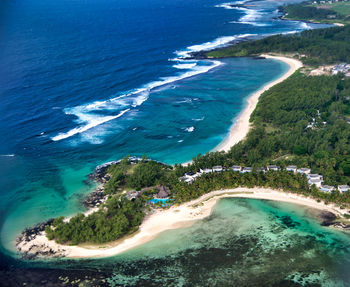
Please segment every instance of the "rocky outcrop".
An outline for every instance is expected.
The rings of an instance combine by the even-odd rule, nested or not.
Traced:
[[[332,224],[335,220],[337,217],[334,213],[327,211],[322,211],[319,216],[321,221],[321,225],[324,226],[328,226]]]
[[[92,208],[96,207],[102,203],[105,202],[108,196],[104,195],[103,190],[104,192],[104,188],[103,186],[99,186],[95,191],[91,193],[86,197],[82,200],[83,205],[87,208]]]
[[[16,239],[16,249],[20,252],[23,259],[32,259],[40,257],[52,257],[56,258],[65,256],[65,250],[58,250],[60,249],[55,250],[49,246],[42,240],[39,239],[45,237],[44,231],[46,227],[50,225],[53,221],[53,218],[36,225],[33,227],[25,229]]]
[[[320,213],[321,225],[323,226],[332,227],[344,230],[350,230],[350,225],[340,221],[339,220],[336,215],[331,212],[327,211],[323,211]]]
[[[29,228],[26,228],[16,240],[16,246],[19,242],[23,241],[27,241],[27,242],[32,240],[39,234],[45,230],[46,226],[48,226],[52,223],[54,219],[50,219],[46,221],[38,224],[33,227]]]

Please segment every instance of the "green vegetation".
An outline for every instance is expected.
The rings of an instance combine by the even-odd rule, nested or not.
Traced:
[[[328,4],[314,4],[313,1],[305,1],[305,2],[283,6],[280,8],[287,14],[283,17],[286,19],[297,20],[304,20],[313,22],[330,23],[341,23],[346,24],[350,22],[350,16],[349,18],[350,10],[350,4],[348,3],[340,2]]]
[[[243,174],[229,170],[224,172],[218,173],[204,174],[191,184],[180,182],[172,186],[172,190],[177,203],[182,203],[199,197],[209,192],[216,190],[243,187],[253,188],[254,187],[263,187],[277,189],[281,189],[298,194],[306,196],[310,196],[316,199],[333,202],[339,205],[344,204],[350,204],[350,193],[341,194],[337,191],[329,194],[320,191],[314,186],[310,188],[308,185],[306,176],[299,174],[294,174],[285,170],[279,171],[269,171],[266,173],[258,172],[255,170],[251,173],[245,173]],[[212,157],[216,157],[213,153]]]
[[[104,190],[105,194],[114,194],[121,191],[133,189],[140,190],[141,188],[159,185],[166,180],[166,174],[170,167],[162,165],[154,161],[143,161],[134,166],[130,164],[127,158],[124,158],[119,165],[113,165],[109,168],[107,173],[111,175],[111,177],[105,186]]]
[[[79,214],[70,219],[68,223],[64,222],[62,217],[56,218],[51,226],[46,227],[45,231],[49,240],[54,239],[59,243],[68,243],[73,245],[85,242],[98,243],[102,243],[112,241],[137,230],[145,215],[143,210],[146,199],[142,197],[134,201],[128,201],[125,197],[115,196],[109,198],[107,202],[98,211],[87,216]]]
[[[230,57],[253,56],[271,52],[276,53],[290,53],[298,55],[304,64],[317,66],[324,64],[330,64],[342,62],[350,63],[350,26],[346,26],[344,27],[338,27],[323,29],[307,30],[299,34],[287,35],[277,35],[258,40],[256,41],[244,42],[224,48],[210,52],[206,55],[209,57]]]
[[[151,187],[165,181],[167,174],[171,171],[171,167],[159,164],[157,162],[144,160],[137,164],[131,164],[128,159],[123,159],[120,164],[111,166],[108,170],[110,178],[106,184],[104,192],[109,196],[107,202],[100,207],[98,211],[86,216],[79,214],[71,218],[69,222],[64,222],[62,217],[55,219],[52,225],[47,227],[45,230],[49,239],[55,239],[58,243],[73,244],[73,245],[86,242],[93,243],[102,243],[116,240],[125,235],[135,232],[141,223],[145,215],[146,203],[151,197],[153,193],[152,189],[142,193],[140,197],[133,200],[129,200],[122,194],[124,190],[136,189],[140,189],[144,187]]]
[[[348,2],[337,2],[329,4],[324,4],[321,6],[326,7],[336,12],[341,15],[346,16],[347,16],[347,20],[349,21],[350,11],[350,3]],[[318,7],[319,7],[319,5],[315,6]]]

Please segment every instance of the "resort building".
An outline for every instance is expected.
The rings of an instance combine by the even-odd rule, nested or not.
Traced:
[[[296,172],[307,175],[310,174],[311,170],[312,169],[306,168],[301,168],[296,170],[298,171]]]
[[[206,174],[212,173],[214,171],[212,169],[206,168],[204,169],[200,169],[200,172]]]
[[[193,175],[192,174],[192,178],[194,178],[194,179],[201,176],[203,174],[199,172],[198,172],[196,173]]]
[[[191,176],[185,174],[184,176],[179,178],[180,180],[185,182],[187,183],[191,183],[196,179]]]
[[[192,183],[195,179],[191,177],[188,177],[183,180],[187,183]]]
[[[296,173],[297,169],[297,167],[293,165],[290,165],[286,167],[286,170],[292,172]]]
[[[196,173],[192,172],[189,172],[185,173],[185,176],[192,176]]]
[[[248,173],[252,172],[252,168],[250,167],[244,167],[241,171],[241,173]]]
[[[126,197],[128,200],[132,200],[138,198],[141,194],[141,192],[139,191],[131,190],[133,191],[129,191],[126,196]]]
[[[310,185],[314,185],[319,188],[321,188],[323,180],[324,179],[316,178],[312,178],[308,180],[308,184]]]
[[[347,74],[349,72],[350,68],[350,64],[344,63],[340,63],[342,64],[339,64],[333,67],[332,71],[332,75],[337,75],[339,73]]]
[[[232,166],[231,169],[236,172],[240,172],[242,169],[242,167],[240,166]]]
[[[323,181],[323,176],[318,174],[308,174],[307,177],[309,179],[319,179]]]
[[[339,184],[338,189],[340,193],[348,192],[350,188],[348,185],[340,185]]]
[[[332,192],[335,188],[331,186],[325,185],[321,185],[320,190],[324,192],[328,193]]]
[[[222,172],[223,171],[223,167],[221,166],[214,166],[213,169],[214,172]]]
[[[277,171],[281,169],[277,166],[275,165],[274,165],[268,165],[267,168],[267,170],[272,171]]]
[[[157,187],[158,194],[157,192],[156,197],[156,198],[161,199],[168,198],[170,194],[170,192],[169,188],[168,188],[164,186],[159,186],[161,187]]]

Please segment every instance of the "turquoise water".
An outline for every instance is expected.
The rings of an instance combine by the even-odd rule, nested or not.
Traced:
[[[196,259],[207,275],[220,276],[210,264],[206,267],[205,254],[200,249],[200,244],[213,244],[210,229],[206,229],[205,221],[198,223],[199,229],[178,231],[188,241],[182,241],[173,230],[169,235],[177,239],[178,245],[165,235],[163,244],[156,241],[145,246],[161,259],[140,260],[146,249],[108,260],[81,261],[82,267],[72,264],[72,268],[67,268],[67,262],[56,262],[58,266],[34,270],[3,254],[14,255],[14,238],[25,228],[46,219],[62,215],[67,216],[83,210],[81,199],[95,187],[86,177],[99,164],[131,154],[138,156],[145,154],[152,158],[169,163],[186,162],[199,153],[204,153],[216,147],[226,135],[234,119],[242,110],[249,95],[287,70],[286,65],[273,60],[229,59],[218,62],[186,59],[190,51],[200,51],[224,45],[233,40],[264,36],[277,33],[287,33],[325,26],[316,24],[279,20],[281,14],[277,8],[285,1],[251,1],[246,8],[233,8],[217,0],[152,0],[148,1],[110,0],[47,0],[1,1],[0,82],[0,240],[1,249],[0,272],[19,266],[23,269],[16,275],[28,274],[28,278],[54,280],[57,273],[70,275],[104,277],[115,280],[137,280],[143,276],[147,282],[137,285],[159,285],[156,280],[169,281],[169,276],[176,276],[172,281],[182,285],[176,278],[184,278],[196,284]],[[210,249],[209,256],[223,260],[225,242],[218,239],[215,243],[222,247]],[[159,264],[173,267],[158,274],[153,270]],[[154,275],[153,281],[145,273],[138,273],[140,269]],[[161,248],[156,252],[151,244],[160,244]],[[181,268],[181,258],[189,258]],[[172,247],[165,245],[167,241],[172,242]],[[167,258],[166,250],[173,250]],[[200,233],[201,225],[206,234]],[[13,281],[9,280],[0,280],[1,283]],[[139,267],[133,271],[132,266]]]
[[[218,145],[226,135],[234,119],[244,107],[247,97],[267,83],[277,78],[287,70],[287,64],[273,60],[255,60],[247,58],[223,60],[221,66],[207,73],[190,78],[153,91],[149,99],[130,116],[104,128],[104,134],[99,130],[88,131],[84,136],[92,140],[98,138],[103,134],[103,144],[76,146],[76,140],[58,142],[63,151],[51,156],[52,145],[46,145],[48,154],[28,158],[19,156],[0,158],[1,162],[5,163],[4,169],[7,187],[13,184],[9,193],[2,194],[3,203],[7,203],[1,234],[2,245],[8,250],[13,250],[13,240],[23,228],[33,225],[45,219],[62,215],[69,215],[84,210],[79,200],[95,186],[86,185],[87,176],[99,163],[120,158],[129,154],[140,156],[146,154],[152,158],[171,163],[187,161],[199,153],[205,153]]]
[[[102,259],[61,262],[64,269],[68,267],[72,270],[83,268],[90,270],[97,268],[112,286],[260,286],[350,286],[350,276],[348,272],[350,265],[350,235],[321,226],[316,218],[319,211],[292,204],[261,200],[232,198],[219,200],[211,216],[199,221],[188,227],[164,232],[152,241],[117,256]],[[60,266],[56,261],[55,267]]]

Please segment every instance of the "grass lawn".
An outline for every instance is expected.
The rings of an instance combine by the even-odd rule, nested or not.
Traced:
[[[326,7],[331,10],[335,11],[340,14],[345,16],[350,15],[350,2],[339,2],[337,3],[327,4],[317,5],[314,6],[318,7]]]

